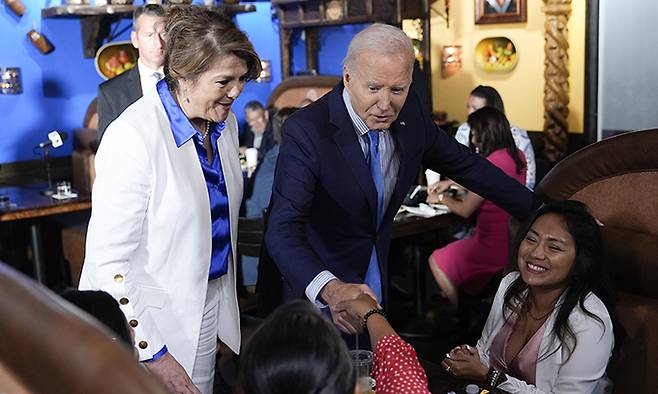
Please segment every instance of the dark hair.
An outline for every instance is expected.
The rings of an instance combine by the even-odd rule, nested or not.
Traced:
[[[506,149],[515,162],[517,174],[521,174],[526,169],[526,163],[521,159],[510,129],[510,125],[504,113],[493,107],[483,107],[468,115],[467,122],[471,130],[471,135],[475,135],[478,142],[479,153],[486,157],[495,151],[501,149]]]
[[[139,16],[145,15],[164,18],[165,16],[165,10],[161,5],[157,4],[147,4],[137,7],[133,12],[132,20],[133,26],[133,30],[137,30]]]
[[[282,140],[282,126],[286,119],[299,109],[298,107],[283,107],[276,112],[273,118],[272,126],[273,136],[274,141],[278,144],[280,144]]]
[[[615,318],[614,300],[612,288],[606,264],[603,238],[598,224],[583,202],[572,200],[545,203],[537,211],[524,225],[517,235],[512,252],[512,261],[518,266],[518,251],[529,230],[538,218],[547,214],[556,214],[564,220],[567,230],[575,242],[576,255],[571,276],[562,297],[563,301],[558,307],[553,329],[555,335],[566,348],[570,357],[577,345],[577,340],[574,332],[569,323],[569,317],[573,309],[577,306],[587,315],[598,321],[605,328],[603,321],[600,317],[587,310],[584,304],[585,300],[590,293],[594,293],[603,303],[607,309],[614,326]],[[529,287],[520,275],[509,287],[505,293],[503,310],[508,312],[505,316],[506,320],[515,312],[519,311],[526,301]],[[553,351],[543,356],[543,359],[558,350],[557,346]]]
[[[470,95],[484,99],[486,103],[486,106],[492,107],[498,109],[500,112],[505,113],[503,101],[500,95],[494,87],[483,85],[479,85],[471,91]]]
[[[117,302],[110,294],[104,291],[81,291],[73,289],[66,289],[59,295],[72,304],[91,315],[102,323],[121,339],[124,344],[131,348],[133,347],[133,342],[126,319]]]
[[[175,6],[167,9],[165,25],[165,49],[164,72],[167,84],[174,93],[178,90],[178,79],[184,78],[195,82],[201,74],[207,71],[218,58],[228,55],[233,55],[246,62],[247,70],[246,81],[256,79],[262,70],[260,60],[247,36],[229,19],[217,12],[203,7]]]
[[[356,383],[356,374],[346,346],[341,337],[330,321],[326,319],[307,301],[296,301],[280,307],[261,325],[247,344],[241,357],[239,383],[244,394],[309,394],[353,394]]]
[[[244,108],[245,111],[249,110],[253,111],[258,110],[265,110],[265,108],[262,103],[257,100],[253,100],[248,102],[247,102]]]

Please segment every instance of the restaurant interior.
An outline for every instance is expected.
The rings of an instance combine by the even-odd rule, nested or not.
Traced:
[[[658,385],[658,208],[658,53],[655,49],[657,2],[653,0],[511,0],[282,0],[262,1],[218,0],[169,0],[162,6],[211,7],[229,17],[248,37],[261,60],[261,76],[247,84],[232,106],[241,134],[251,128],[245,114],[245,105],[257,100],[272,114],[283,107],[300,107],[325,95],[341,80],[344,59],[351,38],[376,21],[398,26],[412,39],[416,56],[413,84],[436,125],[452,137],[466,120],[468,94],[478,85],[494,86],[504,101],[505,114],[510,123],[527,131],[536,162],[534,193],[545,200],[580,200],[602,224],[606,260],[615,286],[616,314],[626,335],[608,364],[607,373],[617,393],[648,392]],[[100,323],[65,303],[58,295],[66,289],[77,288],[84,261],[95,173],[94,161],[99,144],[98,85],[137,64],[138,51],[131,45],[132,13],[141,0],[6,0],[0,4],[0,393],[154,393],[167,392],[120,349],[114,349]],[[441,363],[448,351],[460,343],[475,345],[489,313],[502,273],[477,294],[461,293],[457,307],[443,297],[426,262],[432,251],[449,243],[475,222],[446,211],[425,212],[412,197],[394,219],[389,258],[387,317],[395,331],[414,348],[426,373],[431,393],[463,392],[469,382],[446,373]],[[258,309],[258,289],[243,280],[245,266],[238,265],[238,288],[243,344],[264,320]],[[257,258],[262,255],[265,219],[239,217],[236,255]],[[240,358],[221,346],[215,379],[214,393],[235,393]],[[430,183],[424,168],[418,168],[418,191]],[[484,7],[490,3],[515,7],[501,12]],[[513,236],[519,224],[512,221],[508,229]],[[249,157],[240,158],[246,175]]]

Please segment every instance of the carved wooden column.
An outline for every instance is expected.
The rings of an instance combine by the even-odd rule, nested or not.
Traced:
[[[545,153],[548,160],[557,161],[567,152],[568,144],[568,120],[569,89],[568,50],[569,46],[567,34],[568,34],[567,24],[571,11],[571,0],[543,0],[545,4],[544,11],[546,15],[545,26],[545,65],[544,112]]]
[[[292,29],[280,28],[279,39],[280,37],[281,59],[281,63],[282,79],[285,79],[291,76],[291,55],[290,46],[292,34]]]

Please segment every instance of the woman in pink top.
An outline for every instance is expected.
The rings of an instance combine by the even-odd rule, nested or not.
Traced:
[[[615,343],[613,307],[605,266],[604,248],[599,226],[583,204],[576,200],[544,204],[525,228],[520,231],[515,256],[518,270],[509,274],[502,280],[477,347],[459,346],[448,353],[442,364],[447,371],[458,376],[476,380],[491,388],[496,388],[512,393],[609,393],[610,383],[604,374]]]
[[[453,304],[457,304],[457,290],[461,289],[471,294],[479,294],[493,276],[504,268],[508,260],[508,223],[510,215],[489,201],[472,192],[467,193],[463,199],[456,199],[443,192],[455,183],[447,179],[429,187],[428,202],[444,204],[454,213],[465,218],[477,213],[477,220],[474,234],[468,237],[450,244],[433,252],[429,259],[429,265],[432,273],[443,293]],[[525,185],[526,164],[524,155],[516,146],[510,130],[509,123],[503,113],[492,107],[483,107],[470,114],[467,119],[471,129],[471,140],[477,151],[509,176]]]

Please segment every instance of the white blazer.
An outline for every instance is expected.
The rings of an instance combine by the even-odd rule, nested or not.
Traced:
[[[536,386],[507,375],[507,380],[497,387],[509,393],[558,393],[562,394],[577,393],[603,393],[611,391],[611,384],[604,374],[614,346],[614,338],[612,324],[607,308],[597,296],[591,293],[586,297],[584,304],[586,309],[600,318],[604,325],[584,313],[577,305],[569,316],[569,322],[577,339],[577,346],[567,362],[568,353],[552,332],[558,309],[554,311],[548,319],[539,350],[540,359],[536,365]],[[519,272],[513,272],[504,277],[495,296],[493,304],[481,337],[476,345],[482,362],[489,367],[489,351],[494,338],[504,323],[503,313],[504,293],[513,281],[519,276]],[[559,345],[559,349],[541,360],[542,355],[552,352]]]
[[[153,90],[130,106],[106,129],[95,160],[96,175],[92,197],[92,213],[87,235],[86,256],[79,287],[83,289],[100,289],[108,292],[119,301],[122,310],[135,332],[135,340],[141,361],[149,359],[165,345],[191,377],[197,347],[208,282],[211,253],[211,222],[209,196],[194,142],[190,140],[178,148],[175,143],[169,121],[157,92]],[[238,217],[243,191],[243,181],[238,155],[238,129],[234,114],[230,113],[217,145],[228,192],[232,255],[229,259],[228,272],[220,278],[220,292],[218,337],[237,354],[240,348],[240,328],[236,288],[236,246]]]

